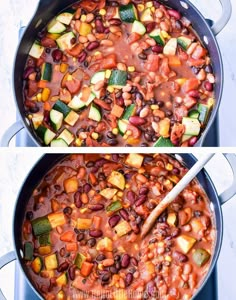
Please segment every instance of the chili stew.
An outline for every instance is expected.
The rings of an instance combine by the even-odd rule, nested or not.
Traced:
[[[24,83],[24,102],[26,115],[33,129],[43,145],[62,146],[190,146],[195,145],[206,125],[215,102],[214,95],[215,78],[208,51],[201,42],[191,25],[191,21],[181,15],[178,11],[171,9],[156,1],[96,1],[82,0],[59,14],[49,22],[43,31],[39,32],[37,39],[30,50],[23,75]]]
[[[127,300],[136,299],[184,300],[191,299],[201,284],[209,268],[215,245],[215,220],[210,208],[210,202],[197,180],[193,180],[157,220],[152,230],[143,240],[139,235],[145,219],[155,207],[182,177],[188,170],[172,156],[163,154],[146,155],[136,154],[114,154],[110,155],[84,154],[74,154],[67,156],[48,172],[33,192],[27,206],[22,232],[24,259],[27,271],[35,287],[45,299],[100,299]]]

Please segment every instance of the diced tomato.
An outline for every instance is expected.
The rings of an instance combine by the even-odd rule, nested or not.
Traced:
[[[67,243],[66,246],[66,250],[69,252],[77,252],[78,250],[78,246],[77,242],[72,242],[74,243]]]
[[[178,50],[178,56],[180,60],[187,60],[188,58],[188,54],[180,48]]]
[[[81,268],[80,273],[82,276],[87,277],[92,271],[94,265],[91,263],[84,261]]]
[[[128,39],[128,44],[131,44],[139,40],[141,37],[138,33],[134,32],[135,33],[131,33]]]
[[[150,54],[148,57],[148,58],[144,66],[147,71],[155,72],[158,71],[159,67],[159,61],[160,59],[158,55],[154,54]]]
[[[106,3],[106,0],[100,0],[98,3],[98,8],[99,10],[105,7]]]
[[[69,80],[65,82],[65,84],[67,88],[71,94],[77,94],[79,92],[81,85],[81,81],[75,78],[72,78],[72,80]]]
[[[178,122],[181,122],[183,117],[186,117],[188,114],[188,110],[184,105],[180,105],[182,106],[175,108],[174,112],[175,118]]]
[[[100,66],[100,69],[110,69],[115,68],[117,64],[116,59],[116,55],[114,54],[110,54],[106,56],[102,59]]]
[[[191,108],[197,104],[197,99],[189,96],[186,96],[183,101],[184,101],[184,105],[189,109]]]
[[[191,67],[193,66],[198,67],[200,67],[205,64],[205,60],[203,59],[197,59],[189,58],[187,62],[187,65]]]
[[[64,232],[62,235],[61,233],[60,239],[61,241],[70,242],[71,242],[75,240],[75,233],[72,231],[68,231]]]
[[[99,106],[106,110],[110,111],[111,109],[111,108],[110,104],[109,104],[104,101],[100,99],[95,98],[94,100],[94,104],[95,103]]]
[[[203,58],[207,53],[207,50],[201,46],[199,44],[195,49],[192,55],[192,58],[197,59]]]
[[[83,49],[83,44],[76,44],[76,45],[71,48],[72,49],[67,49],[67,53],[72,56],[75,57],[79,57],[79,56]]]
[[[167,58],[163,58],[161,61],[159,70],[161,75],[163,75],[167,77],[168,77],[171,71],[170,67],[169,66],[169,61],[170,57],[169,59]]]
[[[187,93],[192,90],[197,90],[199,86],[199,80],[195,78],[191,78],[187,80],[186,81],[183,86],[183,90],[186,94]]]
[[[173,144],[177,146],[180,140],[180,139],[183,135],[185,131],[185,129],[184,125],[175,123],[171,131],[171,134],[170,139]]]
[[[88,0],[84,0],[80,2],[80,7],[86,11],[90,13],[91,12],[95,10],[97,7],[98,5],[99,4],[94,1]]]

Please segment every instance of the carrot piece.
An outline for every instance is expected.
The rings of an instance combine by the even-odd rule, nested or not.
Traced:
[[[172,66],[176,67],[181,66],[181,62],[179,58],[176,56],[169,56],[168,59],[169,65]]]
[[[113,52],[113,54],[110,54],[104,57],[100,65],[100,69],[110,69],[115,68],[117,64],[116,61],[116,56]]]
[[[128,39],[128,43],[129,45],[137,41],[141,38],[141,34],[140,36],[138,33],[132,32],[134,33],[131,33]]]
[[[183,87],[183,91],[187,93],[191,90],[197,90],[199,86],[199,82],[198,79],[194,78],[192,78],[188,79],[184,84]]]
[[[80,272],[82,276],[87,277],[92,271],[92,269],[94,265],[91,263],[84,261],[81,268]]]
[[[94,173],[90,173],[89,176],[90,181],[92,185],[95,185],[97,183],[97,179]]]
[[[69,252],[77,252],[78,250],[78,244],[75,242],[71,243],[67,243],[66,246],[66,250]]]
[[[42,105],[44,106],[44,110],[50,111],[51,110],[51,106],[49,102],[46,102]]]
[[[93,223],[94,229],[99,229],[101,225],[102,219],[101,217],[97,216],[93,216]]]
[[[51,207],[53,212],[55,212],[59,210],[60,208],[60,203],[55,199],[51,199]]]
[[[112,109],[111,114],[117,117],[118,118],[120,118],[122,115],[124,111],[124,110],[125,109],[120,106],[116,104],[115,104]]]
[[[70,242],[75,241],[75,233],[72,231],[68,231],[64,232],[60,237],[60,240],[66,242]]]
[[[111,106],[104,101],[100,99],[95,98],[94,100],[94,104],[95,103],[99,106],[106,110],[110,111],[111,110]]]
[[[47,81],[43,80],[40,80],[38,83],[38,88],[42,88],[42,89],[46,87],[47,85]]]
[[[91,91],[90,87],[83,87],[82,90],[82,95],[81,99],[83,102],[87,102],[91,93]]]

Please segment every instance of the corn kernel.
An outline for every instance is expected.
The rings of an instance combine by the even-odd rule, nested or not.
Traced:
[[[31,115],[32,114],[28,115],[28,119],[30,119],[30,120],[34,117]]]
[[[156,10],[154,6],[152,8],[151,6],[151,10],[154,14]]]
[[[117,201],[118,199],[117,195],[114,195],[112,199],[114,200],[112,201]]]
[[[105,157],[105,159],[110,160],[111,156],[110,154],[106,154]]]
[[[118,197],[123,197],[123,192],[119,191],[117,194]]]
[[[136,242],[134,246],[135,250],[137,250],[138,252],[139,248],[138,244],[136,244]]]
[[[101,52],[99,51],[97,51],[93,54],[96,56],[101,54]]]
[[[72,75],[68,75],[67,77],[67,81],[72,81],[73,79]]]
[[[61,73],[65,73],[67,70],[68,66],[69,65],[65,63],[61,63],[60,66],[60,71]]]
[[[138,4],[138,6],[137,7],[139,12],[140,12],[144,11],[144,7],[145,8],[143,4]]]
[[[151,109],[154,110],[159,109],[159,106],[154,104],[152,106],[151,104]]]
[[[47,101],[49,99],[51,92],[52,91],[48,88],[44,88],[42,92],[42,94],[41,98],[43,102]]]
[[[125,138],[125,141],[128,137],[128,135],[126,133],[123,137],[124,140]]]
[[[213,106],[215,103],[215,99],[213,98],[209,98],[207,103],[209,107],[210,105],[210,107]]]
[[[94,140],[97,140],[99,136],[99,134],[95,132],[94,131],[91,135]]]
[[[169,163],[166,165],[166,170],[171,171],[173,170],[173,165]]]
[[[113,93],[114,92],[114,88],[112,86],[108,86],[107,89],[110,93]]]
[[[148,8],[153,7],[153,3],[154,2],[150,1],[146,3],[146,8],[147,8],[150,7]]]
[[[168,39],[171,38],[169,34],[165,31],[161,31],[161,36],[162,34],[163,38],[167,39],[168,37]]]
[[[112,131],[113,134],[117,135],[119,133],[118,128],[113,128]]]
[[[105,78],[108,79],[110,78],[111,74],[111,70],[106,70],[105,73]]]
[[[82,144],[82,142],[80,138],[77,138],[75,142],[76,144],[76,146],[80,147]]]
[[[98,269],[101,270],[105,269],[104,268],[102,264],[100,262],[98,265]]]
[[[164,181],[164,185],[169,185],[171,183],[169,179],[168,179]]]
[[[131,130],[127,130],[126,135],[130,136],[131,134],[132,136],[132,131]]]
[[[75,204],[73,202],[70,206],[72,209],[75,208]]]
[[[104,16],[106,14],[106,10],[104,9],[100,9],[99,12],[100,15]]]
[[[41,101],[42,99],[42,93],[38,93],[36,97],[37,97],[37,101]]]
[[[130,188],[130,184],[127,183],[125,186],[125,188]]]
[[[129,66],[128,69],[129,72],[134,72],[135,71],[135,67],[133,66]]]
[[[88,208],[82,208],[81,210],[80,208],[80,213],[83,214],[87,212],[88,210]]]
[[[139,169],[138,172],[140,174],[145,173],[145,169],[143,167]]]
[[[167,255],[166,257],[165,255],[165,260],[171,262],[172,260],[171,256]]]
[[[83,16],[82,14],[80,20],[83,22],[87,21],[86,20],[86,15],[83,14]]]

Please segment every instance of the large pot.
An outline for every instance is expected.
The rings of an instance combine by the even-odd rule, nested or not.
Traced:
[[[1,146],[7,146],[14,135],[25,127],[36,145],[41,146],[42,145],[30,126],[29,122],[25,115],[24,109],[23,88],[23,81],[22,76],[29,51],[36,38],[38,32],[44,28],[49,21],[63,9],[76,1],[74,0],[60,1],[40,0],[36,13],[26,29],[19,45],[15,60],[14,75],[14,85],[15,99],[21,119],[10,127],[5,133],[1,142]],[[202,146],[205,138],[214,121],[218,111],[221,99],[223,86],[223,66],[219,47],[215,36],[224,28],[230,18],[232,10],[230,0],[220,0],[222,7],[222,17],[211,27],[204,17],[189,0],[180,1],[172,0],[160,0],[165,4],[179,11],[184,16],[190,19],[200,38],[205,45],[209,50],[210,55],[212,59],[213,68],[216,75],[216,87],[215,91],[216,99],[216,103],[206,128],[198,142],[197,141],[196,146]]]
[[[35,291],[41,300],[42,299],[36,290],[30,279],[27,275],[27,269],[24,263],[21,237],[22,235],[22,228],[26,207],[32,193],[43,177],[53,166],[65,156],[65,154],[46,154],[40,159],[32,169],[24,182],[17,199],[14,216],[13,229],[13,234],[15,249],[15,251],[10,252],[0,258],[0,269],[13,260],[17,259],[30,285]],[[200,183],[206,192],[211,202],[212,208],[215,215],[216,227],[217,234],[214,255],[208,273],[198,291],[197,295],[203,287],[209,278],[216,264],[220,252],[223,234],[223,222],[221,206],[223,204],[236,194],[236,156],[232,154],[225,154],[226,157],[234,173],[234,182],[230,188],[220,195],[219,196],[210,177],[205,170],[200,172],[197,177]],[[196,158],[190,154],[179,154],[175,157],[181,160],[187,168],[191,168],[196,161]],[[0,289],[0,300],[4,300],[5,298]]]

